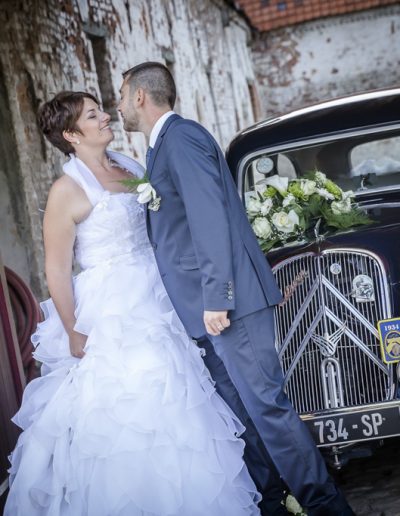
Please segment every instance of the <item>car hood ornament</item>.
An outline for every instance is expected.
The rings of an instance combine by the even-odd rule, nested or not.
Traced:
[[[374,284],[373,280],[370,276],[363,274],[354,277],[352,284],[353,288],[351,296],[355,298],[356,302],[371,302],[375,301]]]
[[[317,243],[319,243],[323,241],[324,240],[324,236],[320,235],[320,233],[319,232],[322,219],[320,217],[314,227],[314,234],[316,242]]]
[[[320,351],[322,355],[326,357],[330,357],[334,355],[336,351],[339,342],[341,338],[344,334],[346,329],[346,324],[343,324],[340,328],[330,335],[326,331],[323,336],[318,335],[317,333],[313,332],[311,336],[312,341],[318,346]]]

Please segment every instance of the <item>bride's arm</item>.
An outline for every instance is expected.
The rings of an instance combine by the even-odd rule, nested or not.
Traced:
[[[75,302],[73,293],[72,278],[73,248],[76,232],[76,213],[77,207],[76,190],[65,177],[55,182],[50,191],[45,212],[43,227],[45,254],[45,270],[49,291],[65,329],[69,337],[71,354],[81,359],[84,355],[83,348],[86,341],[86,336],[74,331],[75,320]]]

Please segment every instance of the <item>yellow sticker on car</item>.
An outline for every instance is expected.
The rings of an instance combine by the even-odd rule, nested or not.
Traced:
[[[377,326],[379,334],[382,357],[383,361],[387,364],[400,362],[400,317],[378,321]]]

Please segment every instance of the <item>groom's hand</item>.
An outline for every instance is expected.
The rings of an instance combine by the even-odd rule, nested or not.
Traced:
[[[203,318],[207,333],[211,335],[216,336],[220,335],[222,331],[230,326],[230,321],[227,316],[228,312],[226,311],[204,311],[204,316]]]

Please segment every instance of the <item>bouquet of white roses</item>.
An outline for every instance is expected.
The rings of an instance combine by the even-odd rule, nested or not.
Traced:
[[[246,208],[249,219],[262,249],[266,251],[289,242],[303,240],[306,236],[306,232],[320,220],[326,226],[344,229],[359,225],[370,224],[371,220],[354,204],[354,193],[350,191],[344,191],[336,184],[327,178],[324,173],[317,171],[306,177],[292,180],[276,175],[259,181],[247,199]]]

